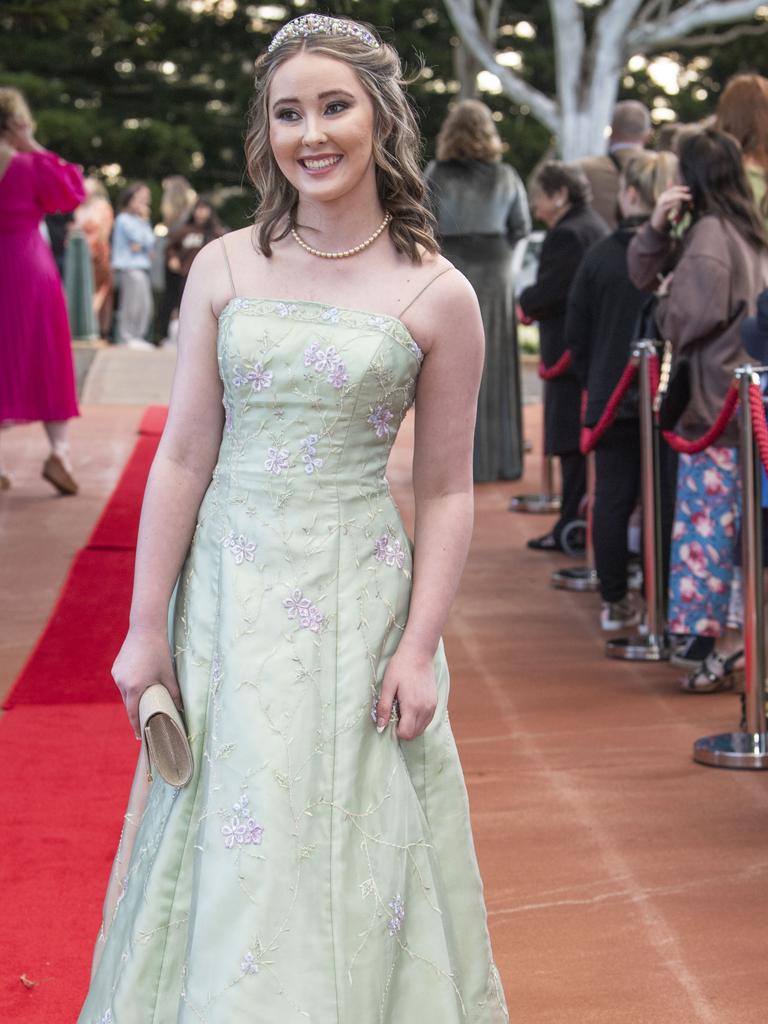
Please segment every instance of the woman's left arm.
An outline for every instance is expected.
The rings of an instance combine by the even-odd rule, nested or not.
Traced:
[[[377,710],[377,727],[381,732],[390,719],[393,698],[397,697],[401,714],[396,735],[406,741],[421,735],[432,720],[438,701],[432,662],[458,585],[470,543],[474,513],[472,456],[477,399],[484,358],[484,334],[476,295],[466,279],[453,270],[428,291],[429,309],[423,309],[425,323],[430,323],[430,342],[417,385],[413,481],[416,506],[413,581],[409,618],[399,645],[386,670]]]

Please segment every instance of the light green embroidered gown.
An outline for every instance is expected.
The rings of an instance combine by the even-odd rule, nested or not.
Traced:
[[[372,706],[406,621],[411,587],[411,549],[383,474],[392,442],[414,395],[422,354],[400,320],[303,301],[290,303],[237,298],[221,314],[218,345],[226,418],[219,458],[178,584],[170,631],[196,766],[191,783],[177,791],[158,778],[149,786],[140,761],[107,899],[90,990],[78,1022],[88,1024],[502,1024],[508,1017],[492,956],[463,778],[447,715],[448,673],[442,647],[435,658],[440,707],[423,737],[400,744],[392,725],[380,736],[371,721]]]

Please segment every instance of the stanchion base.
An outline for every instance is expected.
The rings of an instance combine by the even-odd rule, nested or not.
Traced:
[[[696,740],[693,751],[693,757],[696,762],[704,765],[735,769],[768,770],[768,733],[748,733],[738,732],[715,735]]]
[[[595,570],[587,566],[562,569],[552,573],[551,582],[553,588],[579,592],[593,592],[599,590],[599,579]]]
[[[560,495],[532,494],[514,496],[510,501],[509,511],[537,514],[552,514],[561,511],[561,500]]]
[[[668,661],[670,656],[670,651],[663,638],[649,634],[645,636],[637,636],[613,639],[607,642],[605,650],[608,658],[620,660],[654,662]]]

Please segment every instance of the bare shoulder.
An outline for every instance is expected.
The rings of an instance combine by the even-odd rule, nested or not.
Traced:
[[[213,314],[217,317],[229,301],[236,295],[243,295],[242,286],[252,277],[254,261],[263,260],[263,256],[255,251],[253,245],[253,229],[249,227],[230,232],[206,244],[195,257],[190,273],[190,280],[195,288],[207,294]]]
[[[207,305],[216,317],[232,297],[231,288],[222,238],[217,238],[206,244],[196,255],[191,265],[185,289],[185,296],[189,293],[195,297],[195,304],[198,308]]]
[[[448,347],[453,343],[483,348],[483,331],[479,305],[475,291],[466,277],[443,256],[436,256],[424,261],[424,277],[426,288],[406,314],[404,318],[406,325],[424,352],[428,353],[437,346]]]

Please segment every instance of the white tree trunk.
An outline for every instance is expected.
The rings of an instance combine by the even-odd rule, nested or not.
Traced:
[[[585,107],[573,106],[568,115],[563,117],[562,128],[558,139],[560,156],[564,161],[569,162],[582,157],[606,152],[606,137],[618,91],[618,81],[607,82],[602,95],[589,106]]]
[[[752,16],[765,0],[691,0],[674,9],[664,0],[617,0],[607,0],[594,25],[591,40],[587,40],[582,8],[576,0],[549,0],[554,32],[557,88],[556,102],[531,85],[523,77],[496,63],[492,33],[489,41],[478,23],[473,0],[443,0],[463,44],[478,64],[497,76],[506,95],[515,103],[527,106],[534,117],[554,133],[562,159],[567,161],[605,151],[605,140],[626,62],[633,53],[650,53],[679,42],[696,29],[742,21]]]

